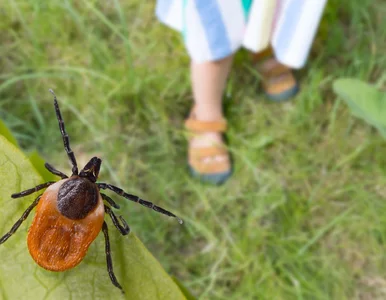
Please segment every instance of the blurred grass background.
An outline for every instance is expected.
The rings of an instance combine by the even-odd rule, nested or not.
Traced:
[[[108,181],[174,212],[185,220],[184,226],[129,202],[121,210],[132,229],[159,260],[168,272],[176,276],[200,299],[386,299],[386,214],[386,155],[386,143],[374,129],[351,116],[347,107],[331,92],[331,81],[338,77],[348,76],[362,79],[384,88],[386,81],[386,2],[382,0],[329,1],[307,67],[297,73],[301,82],[302,91],[291,103],[269,104],[256,89],[259,81],[244,50],[239,52],[227,87],[225,103],[230,126],[228,137],[235,162],[235,173],[231,180],[221,187],[203,185],[190,178],[186,171],[186,150],[182,124],[191,104],[188,65],[189,61],[179,35],[161,24],[154,18],[154,1],[82,1],[57,0],[47,1],[5,0],[0,2],[0,115],[26,151],[38,150],[46,160],[61,170],[70,171],[55,117],[49,87],[56,92],[79,165],[83,165],[93,155],[100,155],[103,160],[100,181]]]

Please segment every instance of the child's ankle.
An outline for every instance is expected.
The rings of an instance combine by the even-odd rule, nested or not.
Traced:
[[[196,104],[194,112],[195,114],[196,119],[202,121],[216,121],[220,120],[224,118],[223,115],[222,108],[220,108],[216,106],[212,106],[207,104],[203,105],[198,105]]]
[[[271,47],[269,47],[258,53],[253,53],[252,56],[252,60],[254,64],[257,63],[261,62],[268,58],[273,56],[273,51]]]

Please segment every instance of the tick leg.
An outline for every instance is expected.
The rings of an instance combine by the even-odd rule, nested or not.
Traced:
[[[60,171],[56,169],[51,165],[49,163],[45,163],[45,166],[47,170],[55,175],[59,176],[63,179],[65,179],[69,177]]]
[[[142,199],[137,196],[124,192],[123,190],[117,187],[110,184],[104,183],[97,183],[98,187],[102,189],[109,189],[127,199],[138,203],[155,211],[171,217],[175,217],[181,225],[184,222],[178,217],[174,214],[160,207],[155,205],[151,202]]]
[[[119,216],[119,220],[112,210],[107,206],[105,204],[105,210],[110,216],[115,227],[119,230],[122,235],[126,235],[129,234],[130,230],[129,226],[123,218],[122,216]],[[121,222],[122,224],[119,223]]]
[[[121,207],[117,204],[116,204],[114,200],[108,196],[102,193],[101,194],[102,198],[108,202],[111,206],[117,209],[118,209]]]
[[[114,286],[115,286],[121,290],[124,295],[124,292],[121,286],[118,282],[114,273],[113,268],[111,255],[110,250],[110,244],[108,232],[108,228],[106,223],[105,220],[102,226],[102,230],[105,237],[105,250],[106,254],[107,268],[109,275],[110,278]]]
[[[78,169],[76,159],[74,154],[70,147],[70,143],[68,134],[66,133],[65,128],[64,121],[63,121],[59,107],[56,96],[52,90],[48,90],[53,94],[54,98],[54,104],[55,110],[59,125],[59,129],[60,129],[64,144],[64,147],[67,154],[72,164],[72,175],[78,175]]]
[[[36,192],[42,189],[46,188],[51,185],[55,183],[55,181],[52,181],[48,182],[38,185],[35,187],[21,192],[12,194],[11,197],[14,198],[18,198],[26,196]]]
[[[1,244],[8,240],[9,237],[15,233],[18,228],[19,228],[23,221],[25,221],[29,214],[32,210],[38,203],[40,199],[41,195],[34,200],[34,201],[25,211],[21,217],[13,226],[10,231],[0,238],[0,244]]]

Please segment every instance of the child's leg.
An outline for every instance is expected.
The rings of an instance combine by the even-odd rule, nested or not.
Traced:
[[[199,63],[191,62],[191,80],[195,106],[194,111],[195,118],[200,121],[218,121],[223,118],[222,103],[223,94],[232,63],[233,56],[230,56],[218,61]],[[223,143],[221,133],[215,132],[205,132],[191,139],[190,147],[209,147],[215,144]],[[228,159],[228,155],[217,155],[214,157],[206,157],[202,159],[208,162],[212,160],[222,161]]]
[[[232,62],[233,57],[231,56],[220,60],[202,63],[191,63],[191,77],[194,100],[194,105],[190,115],[185,125],[189,132],[193,134],[189,139],[188,161],[192,174],[199,177],[204,181],[216,184],[222,183],[231,176],[232,170],[230,156],[223,142],[222,135],[226,129],[226,122],[223,116],[222,105],[222,98],[226,82]]]
[[[206,121],[211,121],[218,120],[223,117],[222,110],[222,97],[232,62],[234,56],[230,56],[218,61],[199,63],[199,64],[192,62],[191,65],[191,77],[193,93],[195,105],[195,112],[199,120]]]

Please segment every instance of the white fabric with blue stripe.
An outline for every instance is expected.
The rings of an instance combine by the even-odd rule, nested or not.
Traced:
[[[305,63],[327,0],[186,0],[157,0],[156,14],[160,21],[182,33],[187,50],[192,60],[198,63],[218,60],[228,56],[243,47],[255,52],[260,51],[271,43],[276,56],[279,61],[293,68],[301,68]]]

